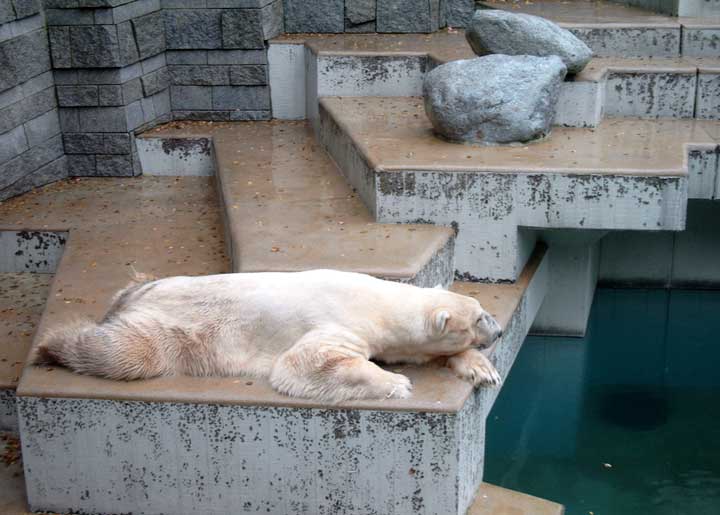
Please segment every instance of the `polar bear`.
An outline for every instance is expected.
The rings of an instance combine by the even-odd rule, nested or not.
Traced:
[[[503,335],[500,326],[475,299],[436,288],[424,288],[378,279],[364,274],[327,270],[289,273],[241,273],[194,277],[173,277],[133,284],[118,293],[101,322],[80,322],[47,334],[37,346],[33,360],[37,364],[61,364],[76,372],[119,380],[134,380],[166,375],[217,376],[244,375],[268,379],[274,389],[280,393],[334,403],[354,399],[410,397],[412,385],[406,376],[384,370],[370,359],[388,363],[425,363],[441,357],[458,376],[475,384],[499,385],[500,376],[482,351]]]

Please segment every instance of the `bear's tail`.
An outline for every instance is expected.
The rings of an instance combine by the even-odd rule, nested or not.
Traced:
[[[146,339],[114,334],[115,338],[108,329],[89,320],[82,320],[71,323],[60,330],[48,332],[35,349],[31,362],[36,365],[60,365],[82,374],[104,377],[117,380],[131,380],[152,377],[163,374],[158,365],[157,360],[148,360],[151,347]]]

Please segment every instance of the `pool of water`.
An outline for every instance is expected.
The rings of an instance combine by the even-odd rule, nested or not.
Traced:
[[[567,514],[619,515],[632,514],[675,515],[720,514],[720,292],[712,291],[598,289],[586,338],[528,337],[488,419],[485,481],[565,504]]]

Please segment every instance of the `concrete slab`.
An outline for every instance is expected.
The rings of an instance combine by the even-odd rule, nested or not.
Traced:
[[[329,268],[360,272],[429,287],[439,284],[450,285],[453,277],[453,231],[448,228],[420,225],[377,224],[358,197],[347,184],[330,158],[317,144],[306,122],[218,124],[176,123],[154,129],[138,140],[153,139],[170,148],[181,142],[204,136],[213,144],[230,252],[234,272],[298,271],[316,268]]]
[[[484,422],[497,394],[497,389],[464,390],[462,401],[451,407],[436,396],[446,394],[442,369],[423,368],[432,380],[419,379],[408,366],[401,369],[416,381],[415,398],[322,406],[290,400],[285,406],[273,405],[271,396],[258,396],[249,403],[247,380],[236,380],[235,398],[222,400],[201,396],[188,403],[179,403],[164,395],[162,403],[148,399],[130,401],[105,397],[20,396],[19,406],[29,504],[32,510],[153,513],[168,512],[183,514],[204,511],[230,512],[240,507],[280,514],[300,512],[321,513],[467,513],[481,483],[484,446]],[[507,374],[544,297],[548,279],[543,247],[539,247],[515,285],[458,284],[455,290],[480,297],[504,324],[504,335],[491,357],[503,376]],[[418,398],[436,401],[422,406]],[[175,379],[176,387],[186,379]]]

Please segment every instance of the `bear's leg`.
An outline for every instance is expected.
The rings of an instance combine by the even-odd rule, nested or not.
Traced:
[[[475,387],[484,384],[495,386],[500,385],[502,380],[499,374],[493,365],[485,355],[480,351],[476,349],[469,349],[448,358],[447,363],[449,367],[458,377],[472,383]]]
[[[389,398],[409,398],[412,387],[410,380],[405,376],[386,371],[368,360],[362,353],[362,347],[357,340],[352,342],[344,341],[325,332],[310,332],[291,348],[276,359],[270,375],[271,386],[279,392],[287,395],[331,402],[337,402],[352,399]]]

